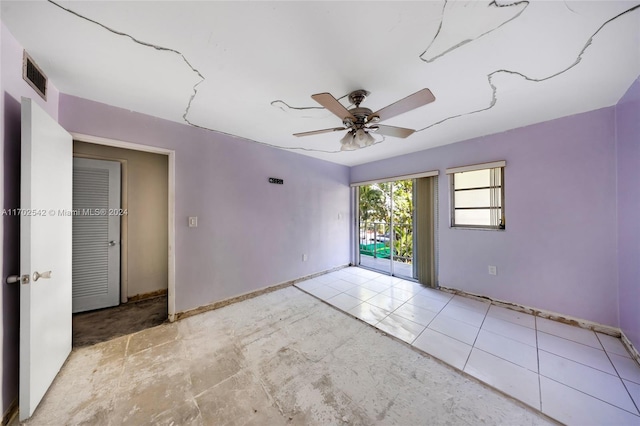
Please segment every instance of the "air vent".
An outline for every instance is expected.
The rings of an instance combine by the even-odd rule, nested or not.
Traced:
[[[23,79],[46,101],[47,85],[47,78],[41,70],[35,63],[31,57],[24,50],[23,57]]]

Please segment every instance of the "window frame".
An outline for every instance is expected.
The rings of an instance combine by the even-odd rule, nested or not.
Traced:
[[[497,230],[502,231],[506,229],[505,198],[505,177],[506,161],[498,161],[494,162],[450,168],[445,171],[449,175],[450,213],[450,228],[457,229]],[[455,192],[482,189],[487,189],[491,190],[491,188],[500,188],[500,205],[496,207],[486,206],[488,207],[456,208],[455,201]],[[499,186],[486,186],[470,188],[455,189],[455,175],[459,173],[484,170],[499,169],[501,169]],[[496,226],[488,225],[457,224],[455,218],[456,211],[461,210],[475,210],[473,209],[484,210],[489,209],[490,213],[492,209],[500,209],[501,213]]]

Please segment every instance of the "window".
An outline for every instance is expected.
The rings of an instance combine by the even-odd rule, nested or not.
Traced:
[[[505,229],[504,196],[504,168],[507,162],[497,162],[453,168],[446,171],[450,175],[451,189],[451,227],[461,227],[491,229]]]

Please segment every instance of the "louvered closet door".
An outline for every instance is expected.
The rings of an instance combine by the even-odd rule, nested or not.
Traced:
[[[120,294],[120,162],[74,158],[73,179],[73,265],[72,270],[73,292],[73,313],[119,305]]]

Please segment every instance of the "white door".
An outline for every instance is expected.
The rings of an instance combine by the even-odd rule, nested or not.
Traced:
[[[73,269],[72,273],[73,291],[73,313],[115,306],[120,303],[120,186],[121,170],[120,162],[79,158],[73,158]]]
[[[20,273],[23,277],[20,287],[20,355],[19,378],[19,405],[20,421],[31,416],[71,351],[72,339],[72,172],[72,137],[29,98],[22,98],[21,170]],[[30,278],[28,282],[24,279],[25,275]]]

